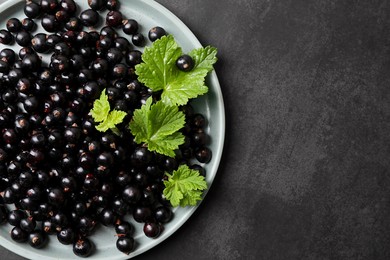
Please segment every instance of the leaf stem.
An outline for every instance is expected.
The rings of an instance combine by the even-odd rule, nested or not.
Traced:
[[[123,134],[117,127],[114,127],[110,128],[113,133],[120,137],[124,136],[123,135]]]

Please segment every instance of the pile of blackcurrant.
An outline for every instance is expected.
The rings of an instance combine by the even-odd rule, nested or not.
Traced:
[[[0,53],[0,146],[0,223],[11,224],[10,237],[17,242],[28,242],[33,248],[44,248],[48,241],[48,235],[55,235],[59,242],[73,247],[73,252],[78,256],[89,256],[94,252],[93,232],[99,225],[112,226],[117,234],[116,248],[127,255],[136,248],[133,221],[143,224],[144,235],[155,239],[163,230],[163,224],[169,222],[173,216],[172,207],[163,195],[165,172],[171,172],[184,162],[205,176],[205,171],[201,164],[210,162],[212,152],[207,148],[208,136],[205,132],[206,117],[194,111],[190,104],[180,107],[186,116],[186,124],[182,131],[186,140],[174,158],[151,152],[145,147],[134,142],[134,138],[127,128],[133,114],[150,96],[159,100],[159,93],[154,93],[138,81],[135,72],[135,65],[140,64],[142,52],[136,47],[144,46],[148,39],[153,42],[167,33],[162,27],[151,28],[146,37],[141,34],[136,20],[124,18],[117,0],[88,0],[89,9],[82,11],[74,0],[27,0],[24,7],[25,18],[10,18],[0,33],[0,43],[4,46]],[[116,127],[124,134],[119,136],[109,131],[103,133],[96,130],[95,123],[89,114],[94,102],[105,88],[111,108],[128,112],[124,122]],[[188,57],[181,57],[176,64],[180,69],[187,70],[194,65]],[[6,45],[20,46],[18,53]],[[37,27],[43,28],[44,32],[35,33]],[[49,55],[48,60],[42,59],[42,55]]]

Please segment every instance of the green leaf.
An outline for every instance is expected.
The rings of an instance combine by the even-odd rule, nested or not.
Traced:
[[[104,132],[111,128],[111,126],[107,120],[104,120],[104,121],[100,123],[100,124],[95,127],[98,131],[103,132]]]
[[[183,193],[183,197],[180,202],[180,206],[183,207],[187,206],[187,205],[191,206],[195,206],[199,200],[200,201],[202,198],[201,199],[202,193],[202,191],[198,190],[191,190],[184,194]]]
[[[158,102],[154,104],[150,110],[149,116],[153,119],[153,124],[151,124],[151,130],[150,134],[154,133],[153,135],[149,136],[151,139],[158,138],[158,136],[170,135],[176,132],[184,126],[185,120],[184,113],[180,112],[177,106],[168,106],[162,102]]]
[[[104,89],[101,93],[100,98],[94,101],[93,107],[90,112],[91,112],[91,115],[95,122],[100,122],[104,121],[107,117],[109,113],[110,109],[110,105],[108,101],[108,98],[105,92],[105,90]]]
[[[173,207],[179,206],[183,207],[188,206],[192,206],[196,205],[199,200],[200,202],[203,191],[207,188],[207,184],[203,176],[201,176],[197,170],[192,170],[186,165],[180,165],[177,171],[173,171],[172,175],[166,173],[169,179],[164,181],[165,188],[163,191],[164,196],[170,201]]]
[[[134,111],[132,120],[130,123],[129,127],[131,131],[131,132],[135,138],[135,142],[139,144],[139,143],[146,142],[147,139],[148,141],[149,124],[149,113],[152,102],[152,98],[148,98],[145,104],[141,106],[141,108]]]
[[[151,47],[146,47],[142,55],[143,63],[136,65],[136,73],[139,77],[138,81],[139,80],[154,91],[156,91],[164,89],[165,85],[173,79],[174,75],[173,71],[175,64],[176,60],[181,56],[182,52],[181,48],[177,44],[174,39],[172,35],[167,35],[169,36],[164,36],[153,43]]]
[[[122,122],[127,113],[123,111],[116,110],[110,111],[110,105],[108,101],[108,98],[106,94],[104,89],[101,94],[99,99],[95,100],[93,107],[90,112],[95,122],[101,122],[95,127],[99,131],[104,132],[110,129],[116,134],[119,134],[119,131],[116,127],[116,125]]]
[[[179,130],[185,125],[185,114],[179,110],[177,106],[171,106],[159,101],[155,104],[152,104],[152,98],[148,98],[145,104],[139,109],[135,110],[131,121],[129,127],[136,143],[147,143],[149,151],[154,151],[172,157],[176,156],[174,151],[184,142],[184,136]]]
[[[208,46],[204,48],[200,48],[192,50],[189,54],[193,59],[195,64],[195,69],[204,69],[208,71],[210,71],[213,69],[213,65],[217,62],[217,56],[216,58],[217,53],[217,49],[214,47]]]
[[[123,111],[118,110],[114,110],[110,112],[106,120],[107,121],[114,127],[116,125],[121,123],[126,115],[127,115],[127,113]]]
[[[121,123],[126,115],[127,113],[123,111],[115,110],[114,110],[110,112],[109,113],[106,119],[98,125],[96,127],[97,130],[103,132],[107,131],[108,129],[115,128],[117,124]]]
[[[172,36],[168,35],[161,38],[153,43],[151,47],[146,48],[142,56],[143,62],[135,66],[138,80],[154,91],[162,90],[161,100],[165,103],[171,105],[183,105],[187,103],[189,99],[202,95],[208,92],[208,88],[205,84],[205,78],[209,71],[213,70],[213,65],[217,60],[216,56],[217,52],[216,48],[210,46],[193,50],[189,54],[194,60],[194,67],[191,71],[187,72],[180,71],[176,65],[176,60],[182,55],[182,51]]]
[[[178,149],[179,145],[183,144],[185,140],[185,139],[182,133],[178,132],[177,132],[170,135],[155,135],[155,137],[151,139],[147,142],[148,144],[148,149],[151,151],[155,151],[158,153],[166,155],[171,157],[175,157],[175,150]]]
[[[185,105],[189,99],[202,95],[208,92],[208,87],[204,85],[205,77],[208,71],[204,70],[193,70],[189,72],[178,71],[177,76],[166,85],[164,90],[161,96],[162,101],[169,104]]]

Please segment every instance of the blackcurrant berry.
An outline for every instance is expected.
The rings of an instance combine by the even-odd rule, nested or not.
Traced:
[[[82,28],[82,23],[80,19],[81,18],[75,17],[70,17],[68,21],[65,23],[65,27],[67,30],[74,31],[80,31]]]
[[[44,53],[49,50],[49,46],[46,43],[47,35],[43,33],[38,33],[32,38],[31,43],[32,47],[36,52],[40,53]]]
[[[19,224],[21,229],[29,233],[33,231],[35,231],[34,230],[36,226],[36,222],[32,217],[29,217],[21,219],[20,224]]]
[[[77,6],[74,0],[61,0],[59,4],[60,8],[65,11],[68,15],[74,15],[77,10]]]
[[[27,17],[32,19],[36,18],[40,15],[41,11],[41,8],[39,4],[35,2],[31,1],[27,1],[24,7],[24,12]]]
[[[113,27],[117,27],[121,25],[122,25],[122,13],[119,11],[109,11],[106,16],[106,25],[109,26]]]
[[[105,208],[100,212],[99,217],[100,223],[101,223],[106,226],[113,226],[115,223],[117,219],[117,218],[116,214],[111,210],[113,209]]]
[[[28,243],[34,248],[40,249],[44,247],[47,243],[48,240],[47,237],[46,233],[38,230],[36,231],[32,232],[29,234]]]
[[[120,223],[115,225],[115,231],[118,235],[123,236],[129,237],[133,235],[134,229],[133,225],[126,221],[120,221]]]
[[[106,4],[106,8],[109,10],[118,10],[119,8],[119,1],[117,0],[107,0]]]
[[[158,26],[154,27],[149,30],[148,37],[152,42],[157,41],[155,40],[159,39],[165,35],[166,35],[166,30],[161,27]]]
[[[20,228],[21,227],[15,226],[11,231],[11,237],[15,242],[22,243],[27,241],[28,239],[28,233]]]
[[[16,43],[23,47],[29,46],[31,43],[31,37],[30,33],[24,30],[20,30],[16,35],[15,39]]]
[[[212,153],[210,149],[206,147],[201,147],[195,151],[195,156],[198,161],[202,163],[206,163],[210,162],[210,161],[212,157]]]
[[[138,206],[134,208],[133,213],[133,217],[135,221],[140,223],[144,223],[148,221],[152,221],[154,216],[153,217],[153,213],[150,207],[142,206]]]
[[[159,206],[159,207],[155,209],[154,214],[156,220],[161,223],[165,223],[169,222],[172,218],[172,211],[170,208],[163,206]]]
[[[15,33],[21,30],[22,26],[22,25],[19,19],[15,18],[10,18],[6,23],[6,27],[9,32],[14,33]]]
[[[36,24],[33,19],[29,18],[24,18],[22,21],[22,29],[28,32],[31,32],[35,30],[36,28]]]
[[[36,71],[41,67],[42,61],[40,57],[37,54],[33,53],[31,54],[27,54],[23,57],[22,62],[22,68],[27,71],[31,71],[35,72]]]
[[[151,238],[155,238],[159,236],[161,232],[161,228],[159,224],[153,222],[149,222],[144,224],[143,231],[146,236]]]
[[[136,33],[132,35],[132,43],[136,46],[140,47],[144,46],[145,42],[145,38],[144,37],[141,33]]]
[[[138,202],[141,198],[142,194],[141,190],[138,187],[134,186],[128,186],[123,189],[122,196],[125,202],[126,202],[130,204],[134,204]]]
[[[126,254],[130,254],[133,250],[134,248],[134,239],[131,237],[118,237],[116,244],[117,249],[122,252]]]
[[[94,244],[87,238],[80,238],[80,239],[76,241],[73,245],[73,251],[75,255],[82,257],[87,257],[91,255],[93,253],[94,249]]]
[[[89,5],[91,9],[98,11],[102,10],[104,7],[105,9],[106,3],[108,1],[104,0],[88,0],[88,5]]]
[[[132,50],[134,51],[131,51],[125,56],[126,62],[129,66],[134,66],[141,63],[142,61],[142,56],[141,58],[142,53],[141,52],[137,50]]]
[[[55,32],[59,30],[60,24],[58,20],[57,20],[55,15],[49,14],[45,14],[42,18],[41,23],[42,27],[48,32]]]
[[[184,54],[177,59],[176,64],[177,68],[180,70],[187,72],[192,70],[194,66],[194,62],[191,56]]]
[[[69,228],[60,229],[62,230],[57,233],[57,238],[59,242],[65,245],[69,245],[74,243],[76,238],[76,234],[74,230],[72,228],[68,227]]]
[[[133,19],[123,20],[123,27],[122,29],[125,34],[132,35],[137,33],[138,31],[139,26],[137,21]]]
[[[56,0],[40,0],[40,6],[41,10],[45,13],[54,13],[57,9],[59,6],[58,1]]]
[[[95,10],[91,9],[87,9],[87,10],[82,11],[80,15],[80,19],[83,24],[84,25],[88,27],[92,27],[96,25],[99,21],[99,15]]]
[[[14,39],[12,35],[8,30],[2,29],[0,31],[0,43],[7,45],[11,43],[13,40]]]
[[[19,226],[22,219],[25,219],[27,217],[27,213],[26,215],[25,211],[18,209],[14,209],[16,210],[11,210],[8,215],[7,220],[8,218],[8,223],[13,226]]]

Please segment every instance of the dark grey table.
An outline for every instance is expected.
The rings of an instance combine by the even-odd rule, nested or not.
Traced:
[[[203,43],[219,47],[219,59],[216,69],[224,95],[227,116],[226,143],[221,166],[207,198],[188,222],[166,241],[135,259],[365,259],[390,259],[390,33],[390,1],[339,1],[333,0],[313,1],[231,0],[158,0],[186,23]],[[0,259],[23,259],[4,249],[0,249]]]

